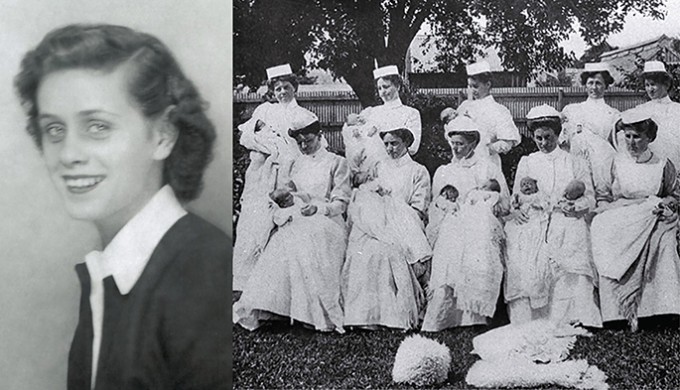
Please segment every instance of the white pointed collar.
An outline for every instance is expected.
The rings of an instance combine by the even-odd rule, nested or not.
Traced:
[[[606,105],[604,98],[594,98],[588,97],[586,101],[588,104],[595,105]]]
[[[165,184],[151,199],[116,235],[103,251],[94,251],[86,255],[85,261],[92,280],[101,280],[110,275],[112,276],[121,294],[128,294],[140,277],[157,245],[172,226],[187,213],[182,207],[170,186]]]
[[[663,104],[669,104],[674,102],[671,100],[669,95],[667,95],[665,97],[658,99],[656,99],[652,100],[656,103]]]

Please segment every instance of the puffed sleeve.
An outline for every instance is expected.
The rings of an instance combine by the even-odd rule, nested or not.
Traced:
[[[521,137],[519,131],[514,122],[511,112],[506,107],[499,104],[498,110],[496,112],[497,120],[495,128],[495,137],[497,141],[504,141],[509,144],[508,150],[521,142]]]
[[[324,212],[327,216],[332,217],[340,215],[345,211],[351,195],[351,189],[349,180],[350,176],[350,171],[346,159],[335,155],[333,167],[331,172],[332,186],[330,197],[330,199],[326,205],[327,210]]]
[[[413,175],[413,192],[410,200],[409,201],[409,205],[423,213],[427,210],[431,197],[430,178],[429,174],[424,166],[418,165]]]
[[[661,197],[665,197],[670,196],[676,199],[676,200],[680,200],[680,187],[678,184],[677,173],[675,168],[673,164],[670,160],[667,160],[663,173],[662,184],[659,195]]]
[[[562,129],[559,135],[558,139],[559,145],[568,144],[575,131],[575,122],[573,116],[573,105],[570,104],[564,107],[561,113]]]
[[[573,170],[574,174],[574,179],[582,181],[585,185],[585,191],[583,197],[588,200],[587,204],[589,209],[592,210],[594,209],[596,204],[594,188],[589,166],[586,160],[582,158],[577,156],[569,155],[571,157]]]
[[[422,130],[421,117],[419,112],[416,108],[411,108],[405,127],[409,129],[413,132],[414,136],[414,141],[408,149],[410,154],[412,155],[416,154],[419,148],[421,140],[422,134]]]
[[[250,119],[244,123],[238,126],[238,128],[241,132],[239,143],[243,146],[252,151],[255,151],[266,154],[271,154],[273,151],[269,148],[267,143],[260,139],[255,131],[256,124],[258,120],[264,120],[266,113],[270,108],[272,104],[270,103],[263,103],[255,109]]]

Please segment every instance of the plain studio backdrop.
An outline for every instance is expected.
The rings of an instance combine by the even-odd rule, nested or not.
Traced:
[[[97,0],[0,0],[0,131],[0,261],[0,389],[65,389],[68,348],[75,329],[80,291],[73,265],[83,261],[85,253],[98,248],[98,234],[92,225],[69,219],[50,181],[40,155],[25,130],[25,117],[14,92],[13,77],[17,74],[21,58],[52,29],[71,23],[103,23],[120,24],[156,35],[169,47],[209,104],[208,115],[216,125],[218,137],[215,147],[215,157],[206,174],[204,190],[200,199],[190,204],[189,209],[205,218],[231,235],[231,184],[232,180],[230,74],[231,61],[229,57],[231,4],[224,0]]]

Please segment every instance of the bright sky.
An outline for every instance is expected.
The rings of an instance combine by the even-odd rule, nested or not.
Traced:
[[[666,1],[667,14],[664,20],[656,20],[636,14],[632,14],[627,17],[625,26],[622,32],[610,36],[607,40],[610,45],[617,47],[625,47],[643,41],[655,38],[663,34],[673,37],[680,37],[680,1],[676,0],[670,0]],[[564,45],[565,49],[574,51],[577,57],[582,55],[587,46],[576,32]]]

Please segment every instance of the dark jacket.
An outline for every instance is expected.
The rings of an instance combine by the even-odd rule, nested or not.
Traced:
[[[227,389],[230,381],[229,365],[228,334],[231,328],[228,312],[230,307],[229,294],[229,263],[231,256],[231,240],[220,230],[194,215],[187,214],[176,222],[164,236],[154,251],[141,276],[128,295],[121,295],[112,276],[104,278],[104,314],[101,344],[95,390],[172,389]],[[82,288],[79,320],[69,354],[68,390],[90,390],[93,330],[89,299],[90,291],[90,278],[86,265],[82,263],[75,266]]]

